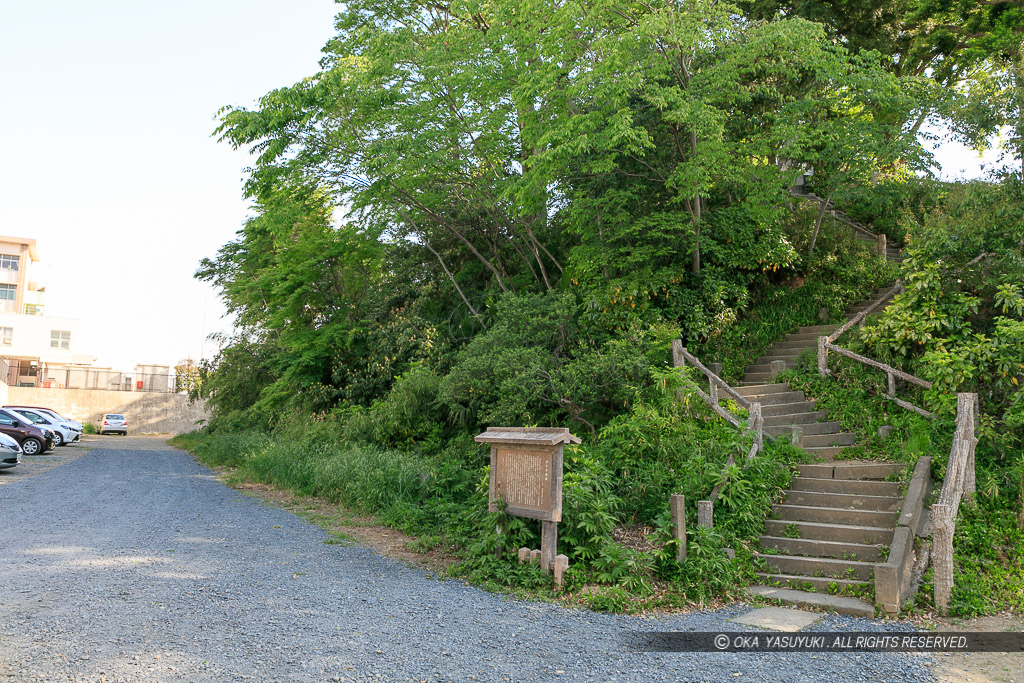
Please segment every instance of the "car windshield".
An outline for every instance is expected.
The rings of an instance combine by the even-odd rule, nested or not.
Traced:
[[[18,411],[20,415],[31,421],[36,424],[49,424],[48,421],[39,415],[34,413]]]

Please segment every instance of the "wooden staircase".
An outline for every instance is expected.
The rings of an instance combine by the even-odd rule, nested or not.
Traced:
[[[773,507],[773,518],[766,521],[757,556],[768,568],[759,574],[765,585],[752,587],[749,592],[797,605],[818,607],[859,616],[873,616],[872,590],[875,564],[885,561],[903,501],[897,484],[884,479],[906,466],[898,464],[857,460],[835,460],[846,449],[855,445],[855,436],[842,429],[800,391],[792,391],[787,384],[774,382],[775,371],[783,367],[795,367],[800,353],[816,349],[817,337],[834,331],[839,325],[804,327],[780,341],[746,370],[743,385],[735,389],[743,397],[761,402],[766,434],[774,436],[793,435],[798,445],[818,459],[816,464],[803,465],[781,502]],[[850,317],[867,308],[892,287],[878,289],[872,298],[851,308]]]

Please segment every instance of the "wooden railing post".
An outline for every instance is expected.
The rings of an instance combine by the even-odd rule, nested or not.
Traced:
[[[686,534],[685,511],[685,497],[682,495],[670,495],[670,510],[673,528],[673,535],[677,542],[677,550],[676,557],[678,562],[684,562],[686,558]]]
[[[876,247],[878,255],[882,258],[885,259],[887,255],[887,239],[885,233],[878,233],[876,240]]]
[[[828,336],[819,336],[817,346],[817,361],[818,371],[820,376],[826,376],[830,374],[828,367],[828,351],[827,346],[828,340]]]
[[[946,615],[953,584],[953,568],[952,525],[949,518],[950,510],[948,505],[938,503],[932,505],[933,543],[932,555],[934,571],[933,576],[935,605],[941,614]]]
[[[683,348],[681,339],[674,339],[672,342],[672,351],[673,367],[682,367],[686,364],[684,356],[682,352]]]
[[[713,527],[713,501],[709,500],[697,501],[698,526],[711,530]]]
[[[887,371],[888,387],[888,398],[893,399],[895,398],[896,390],[896,379],[894,375],[891,371]]]

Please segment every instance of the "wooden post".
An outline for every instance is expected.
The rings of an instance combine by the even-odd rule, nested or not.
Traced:
[[[977,411],[978,399],[978,393],[958,393],[958,415],[962,410],[964,414],[965,436],[965,442],[962,446],[965,452],[963,495],[970,496],[976,492],[976,478],[974,457],[975,447],[977,440],[975,436],[977,421],[979,416]]]
[[[724,367],[724,363],[707,363],[706,367],[712,372],[720,377],[723,371]]]
[[[713,501],[707,500],[697,501],[698,526],[708,529],[713,529]]]
[[[536,549],[530,551],[529,562],[532,564],[539,564],[540,562],[541,551]]]
[[[950,509],[948,505],[938,503],[931,506],[933,530],[933,544],[932,553],[934,572],[933,580],[934,586],[934,601],[937,608],[942,615],[947,615],[949,601],[953,585],[953,530],[951,520],[949,519]]]
[[[521,547],[518,551],[518,563],[521,565],[529,561],[530,557],[530,549],[526,547]]]
[[[681,339],[674,339],[672,342],[672,351],[673,367],[681,367],[685,366],[685,359],[681,352],[683,348]]]
[[[553,568],[554,574],[554,583],[560,587],[564,586],[564,579],[568,566],[568,557],[565,555],[557,555],[554,560]]]
[[[754,438],[757,446],[755,453],[762,451],[764,447],[763,440],[763,425],[764,423],[761,402],[755,401],[750,404],[749,413],[749,426],[754,432]]]
[[[501,520],[496,523],[496,533],[498,537],[498,543],[495,551],[498,558],[502,558],[505,542],[505,538],[506,530]]]
[[[828,338],[827,336],[818,336],[817,353],[817,363],[819,375],[824,376],[829,375],[828,362],[828,352],[826,345]]]
[[[686,537],[685,514],[685,496],[674,494],[670,496],[670,505],[671,519],[673,527],[673,534],[677,542],[677,553],[676,557],[678,562],[684,562],[686,558]]]
[[[719,405],[719,388],[717,384],[713,379],[709,378],[709,395],[713,405]]]
[[[541,553],[540,560],[542,569],[546,574],[552,570],[557,550],[557,541],[558,537],[557,522],[546,521],[542,521],[541,548]]]
[[[879,233],[876,238],[876,247],[878,254],[881,258],[885,259],[887,255],[887,239],[885,233]]]
[[[888,387],[888,398],[895,398],[896,384],[895,385],[896,379],[894,375],[891,371],[887,371]]]

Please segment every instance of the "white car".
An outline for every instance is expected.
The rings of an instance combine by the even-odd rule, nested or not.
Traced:
[[[60,446],[74,441],[79,438],[80,434],[76,432],[69,426],[63,424],[55,419],[45,416],[41,411],[31,410],[24,408],[9,408],[7,410],[20,416],[29,422],[41,428],[50,430],[54,435],[54,447]]]
[[[5,408],[16,409],[26,409],[41,413],[45,415],[51,416],[56,420],[67,424],[80,433],[84,430],[83,424],[75,420],[68,418],[49,408],[38,406],[22,405],[16,406],[4,406]]]
[[[83,434],[83,428],[82,424],[74,420],[69,419],[50,409],[36,406],[5,406],[5,408],[19,411],[24,410],[28,410],[41,416],[56,425],[60,425],[64,431],[70,430],[70,434],[61,433],[62,440],[62,444],[78,442]]]
[[[21,457],[23,452],[18,442],[14,439],[6,434],[0,433],[0,469],[15,467],[21,462]]]
[[[120,433],[127,436],[128,432],[127,425],[127,421],[124,415],[120,414],[104,414],[97,431],[102,435],[109,432]]]

